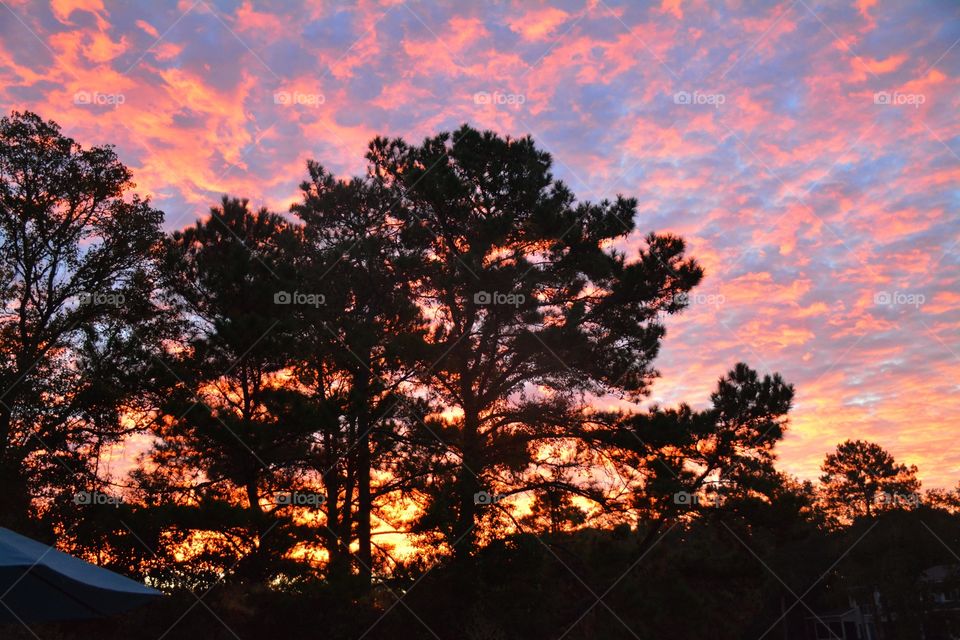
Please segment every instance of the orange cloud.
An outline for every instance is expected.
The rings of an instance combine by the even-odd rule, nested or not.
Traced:
[[[868,74],[873,76],[890,73],[899,69],[908,59],[907,53],[892,55],[882,60],[857,56],[851,57],[850,63],[854,71],[852,79],[855,82],[861,82],[867,79]]]
[[[541,9],[529,11],[515,18],[510,19],[507,23],[512,30],[529,40],[543,40],[553,35],[557,28],[569,19],[570,14],[556,7],[545,7]]]

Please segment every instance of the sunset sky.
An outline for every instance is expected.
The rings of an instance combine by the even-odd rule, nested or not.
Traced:
[[[960,2],[835,1],[664,0],[660,2],[403,2],[197,1],[0,0],[0,104],[4,111],[29,109],[57,122],[83,145],[112,143],[173,230],[191,223],[226,193],[286,212],[312,157],[342,176],[363,172],[365,144],[378,133],[415,141],[466,122],[513,136],[529,135],[555,158],[555,171],[581,199],[597,200],[621,193],[639,198],[638,234],[656,231],[681,233],[708,273],[687,312],[669,322],[652,401],[705,405],[717,378],[740,360],[764,372],[778,371],[798,388],[791,429],[780,449],[782,469],[812,479],[827,451],[846,438],[875,439],[903,462],[918,464],[925,487],[955,486],[960,474],[960,202]]]

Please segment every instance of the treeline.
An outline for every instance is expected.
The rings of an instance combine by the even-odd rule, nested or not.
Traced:
[[[254,630],[268,605],[305,634],[322,618],[334,637],[359,637],[367,627],[432,638],[423,617],[460,637],[550,637],[571,625],[570,637],[627,637],[618,617],[657,633],[655,602],[673,616],[695,588],[681,565],[692,557],[727,581],[701,605],[715,615],[725,608],[736,633],[777,616],[763,591],[734,577],[746,548],[771,548],[765,536],[821,541],[818,554],[867,519],[934,508],[948,519],[957,495],[935,491],[922,506],[916,473],[870,442],[848,441],[826,460],[821,485],[797,482],[776,470],[774,447],[784,434],[794,389],[777,375],[761,375],[740,362],[718,381],[708,408],[639,406],[652,384],[666,316],[682,312],[704,272],[675,235],[649,233],[633,249],[637,200],[583,202],[551,174],[551,158],[528,138],[512,139],[466,127],[413,144],[378,137],[369,144],[365,176],[342,180],[312,161],[297,203],[283,216],[228,196],[188,229],[163,233],[163,214],[135,193],[131,174],[109,147],[83,148],[33,113],[14,113],[0,122],[0,394],[0,523],[175,593],[224,591],[222,616]],[[662,558],[627,580],[641,594],[660,584],[660,597],[623,603],[621,614],[598,602],[605,587],[648,556]],[[490,612],[496,601],[503,610],[524,606],[544,636]],[[122,444],[141,448],[136,468],[120,474],[111,466]],[[591,575],[587,596],[566,591],[572,575]],[[711,559],[704,549],[721,537],[733,556]],[[225,630],[214,622],[194,622],[186,621],[213,638]],[[537,584],[555,597],[540,619]],[[412,604],[422,592],[429,615],[397,598],[409,591]],[[611,398],[633,410],[600,411]],[[292,614],[305,601],[315,610]]]

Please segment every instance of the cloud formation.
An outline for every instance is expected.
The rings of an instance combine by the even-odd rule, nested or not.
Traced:
[[[950,0],[885,4],[873,1],[777,4],[703,0],[455,3],[362,1],[358,4],[197,0],[109,4],[99,0],[5,1],[0,10],[0,107],[32,110],[57,121],[84,145],[113,142],[143,191],[166,213],[169,229],[190,224],[225,192],[284,211],[294,199],[308,157],[343,175],[362,172],[365,144],[377,133],[415,140],[465,122],[515,136],[530,135],[556,159],[556,173],[585,200],[629,194],[640,199],[639,231],[677,231],[709,272],[688,313],[670,322],[653,401],[705,401],[715,380],[737,360],[781,373],[798,388],[792,428],[780,450],[784,469],[813,477],[825,453],[846,437],[876,439],[904,462],[917,463],[927,486],[954,485],[960,475],[960,447],[953,446],[960,420],[960,7]]]

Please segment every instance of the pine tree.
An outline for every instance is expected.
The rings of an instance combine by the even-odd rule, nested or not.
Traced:
[[[847,440],[837,446],[835,452],[827,455],[822,466],[821,487],[822,499],[829,514],[839,521],[848,522],[860,516],[870,517],[878,512],[898,507],[906,508],[915,507],[919,500],[920,483],[916,476],[917,467],[898,464],[892,455],[877,444],[861,440]]]
[[[299,254],[301,241],[297,228],[264,209],[250,212],[247,201],[224,197],[220,206],[212,208],[209,218],[168,237],[163,281],[169,306],[178,310],[185,326],[153,368],[168,384],[156,393],[160,415],[153,426],[157,441],[138,477],[144,500],[179,516],[171,523],[175,541],[203,540],[204,556],[223,571],[261,582],[283,571],[283,556],[293,545],[294,505],[277,498],[303,486],[303,466],[309,452],[316,411],[299,390],[286,383],[292,348],[289,316],[290,292],[283,290],[292,279],[291,258]]]
[[[291,209],[302,220],[306,243],[298,281],[302,290],[325,296],[325,304],[317,307],[301,306],[296,309],[298,323],[298,378],[318,402],[331,406],[338,419],[325,422],[323,456],[315,461],[328,489],[328,526],[340,542],[339,570],[354,540],[358,546],[355,567],[367,583],[374,568],[371,528],[377,506],[386,499],[397,498],[397,491],[406,484],[405,475],[400,469],[402,427],[424,412],[422,402],[407,396],[406,384],[423,342],[424,323],[411,287],[421,259],[415,247],[404,244],[399,236],[400,227],[391,216],[391,195],[369,179],[337,180],[316,163],[308,163],[309,179],[301,185],[303,200]]]
[[[416,279],[416,294],[430,321],[428,351],[418,371],[418,379],[454,417],[427,430],[443,443],[443,454],[436,459],[432,502],[427,514],[443,527],[442,513],[451,514],[444,532],[459,558],[469,557],[475,545],[475,529],[487,496],[504,488],[512,490],[533,458],[538,441],[564,433],[579,409],[578,393],[616,390],[639,397],[656,373],[651,365],[664,332],[662,316],[684,308],[683,294],[698,282],[703,273],[694,261],[684,258],[684,242],[671,235],[650,235],[632,260],[607,247],[633,231],[637,201],[624,197],[597,203],[577,202],[568,188],[551,174],[551,158],[528,138],[510,139],[464,126],[453,134],[443,133],[413,147],[400,140],[375,139],[368,154],[372,175],[396,198],[395,217],[403,225],[402,238],[409,246],[425,246],[425,269]]]

